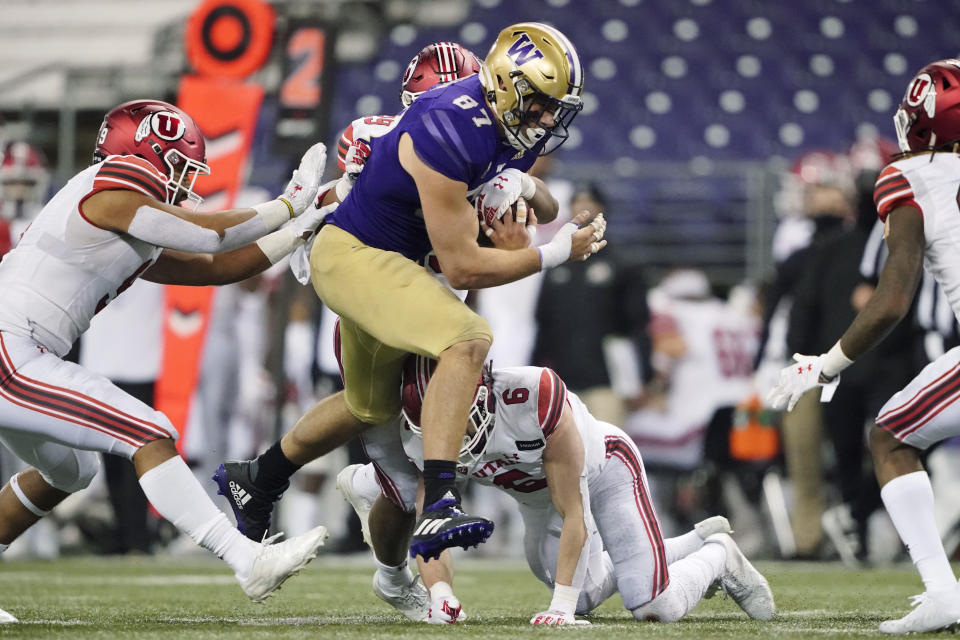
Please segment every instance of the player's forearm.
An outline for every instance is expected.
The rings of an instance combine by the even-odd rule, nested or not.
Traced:
[[[453,288],[462,290],[487,288],[509,283],[523,278],[539,271],[541,267],[539,252],[534,248],[530,248],[513,251],[481,247],[477,247],[467,255],[452,255],[447,259],[438,253],[438,257],[444,274]]]
[[[271,262],[254,243],[233,251],[216,255],[200,269],[182,269],[178,284],[198,286],[224,285],[242,281],[261,273],[271,266]]]
[[[583,585],[573,585],[574,578],[580,557],[587,539],[587,535],[582,512],[567,514],[562,528],[558,547],[557,570],[555,578],[556,583],[579,588]]]
[[[856,360],[880,343],[908,312],[912,296],[907,296],[903,291],[885,292],[878,289],[865,307],[842,336],[840,342],[844,354],[851,360]]]
[[[890,255],[883,269],[876,289],[840,340],[843,353],[851,360],[856,360],[883,340],[909,311],[922,273],[922,244],[914,242],[912,247],[910,243],[905,246],[892,246]]]

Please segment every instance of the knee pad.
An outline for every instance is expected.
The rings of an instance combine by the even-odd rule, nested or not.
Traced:
[[[672,591],[668,588],[653,600],[631,611],[634,618],[639,621],[655,621],[667,623],[679,621],[685,614],[686,610],[685,604],[681,598],[672,597]]]
[[[74,493],[87,487],[100,469],[100,457],[98,453],[82,450],[71,450],[70,454],[66,457],[52,469],[39,470],[43,480],[55,488],[68,493]]]

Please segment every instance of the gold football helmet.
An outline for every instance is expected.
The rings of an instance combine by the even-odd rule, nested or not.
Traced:
[[[553,151],[567,139],[569,126],[576,114],[582,109],[583,69],[576,51],[567,38],[557,29],[542,23],[519,23],[502,30],[481,66],[480,76],[487,98],[504,128],[508,142],[519,151],[528,151],[549,137],[539,150],[540,156]]]

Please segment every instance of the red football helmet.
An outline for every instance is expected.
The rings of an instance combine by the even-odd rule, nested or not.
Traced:
[[[894,117],[894,121],[900,150],[905,152],[935,149],[960,140],[960,59],[946,59],[929,64],[921,69],[910,82],[899,108]]]
[[[195,209],[203,200],[193,189],[196,177],[210,174],[210,168],[205,162],[205,142],[202,132],[190,116],[174,105],[156,100],[135,100],[119,105],[106,114],[100,129],[93,158],[95,164],[110,155],[135,155],[146,159],[167,177],[167,203],[177,203],[185,199],[193,203]]]
[[[49,172],[46,161],[41,151],[25,141],[13,141],[5,145],[0,152],[0,216],[9,220],[16,218],[31,218],[41,207],[49,185]]]
[[[470,464],[479,459],[485,449],[495,422],[495,410],[496,404],[493,392],[493,378],[490,363],[484,365],[476,390],[474,401],[469,414],[468,426],[459,455],[460,464]],[[401,412],[406,423],[415,434],[422,436],[420,424],[422,404],[429,380],[437,364],[435,360],[418,356],[410,356],[405,366],[401,388],[402,404]]]
[[[408,107],[420,94],[434,86],[477,74],[480,70],[480,62],[476,55],[464,47],[455,42],[437,42],[424,47],[410,62],[402,78],[400,99],[404,107]]]

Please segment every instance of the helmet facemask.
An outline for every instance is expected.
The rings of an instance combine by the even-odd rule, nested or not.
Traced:
[[[167,194],[166,203],[181,205],[185,202],[192,204],[192,210],[198,210],[204,199],[192,189],[198,176],[209,175],[211,171],[207,164],[187,157],[177,149],[170,149],[163,155],[164,163],[168,167]]]
[[[558,99],[538,90],[519,70],[512,74],[512,81],[516,97],[516,107],[504,113],[502,121],[507,136],[507,140],[517,151],[529,151],[548,136],[550,136],[539,155],[545,155],[553,151],[569,138],[569,126],[582,107],[581,97],[570,94]],[[551,114],[553,123],[544,127],[542,121],[545,114]]]
[[[574,117],[582,108],[583,70],[575,49],[563,34],[549,25],[538,23],[518,23],[501,31],[481,67],[480,79],[485,91],[485,97],[503,129],[506,140],[514,149],[524,153],[538,147],[538,155],[546,155],[561,145],[569,137],[569,127]]]
[[[488,444],[495,422],[495,399],[493,393],[493,380],[491,366],[488,362],[484,366],[468,416],[467,427],[458,456],[459,463],[468,466],[478,461],[482,456]],[[408,406],[406,402],[402,403],[401,414],[406,424],[415,435],[422,438],[422,429],[419,425],[423,391],[419,391],[418,400],[413,406]],[[423,363],[427,360],[419,358]]]

